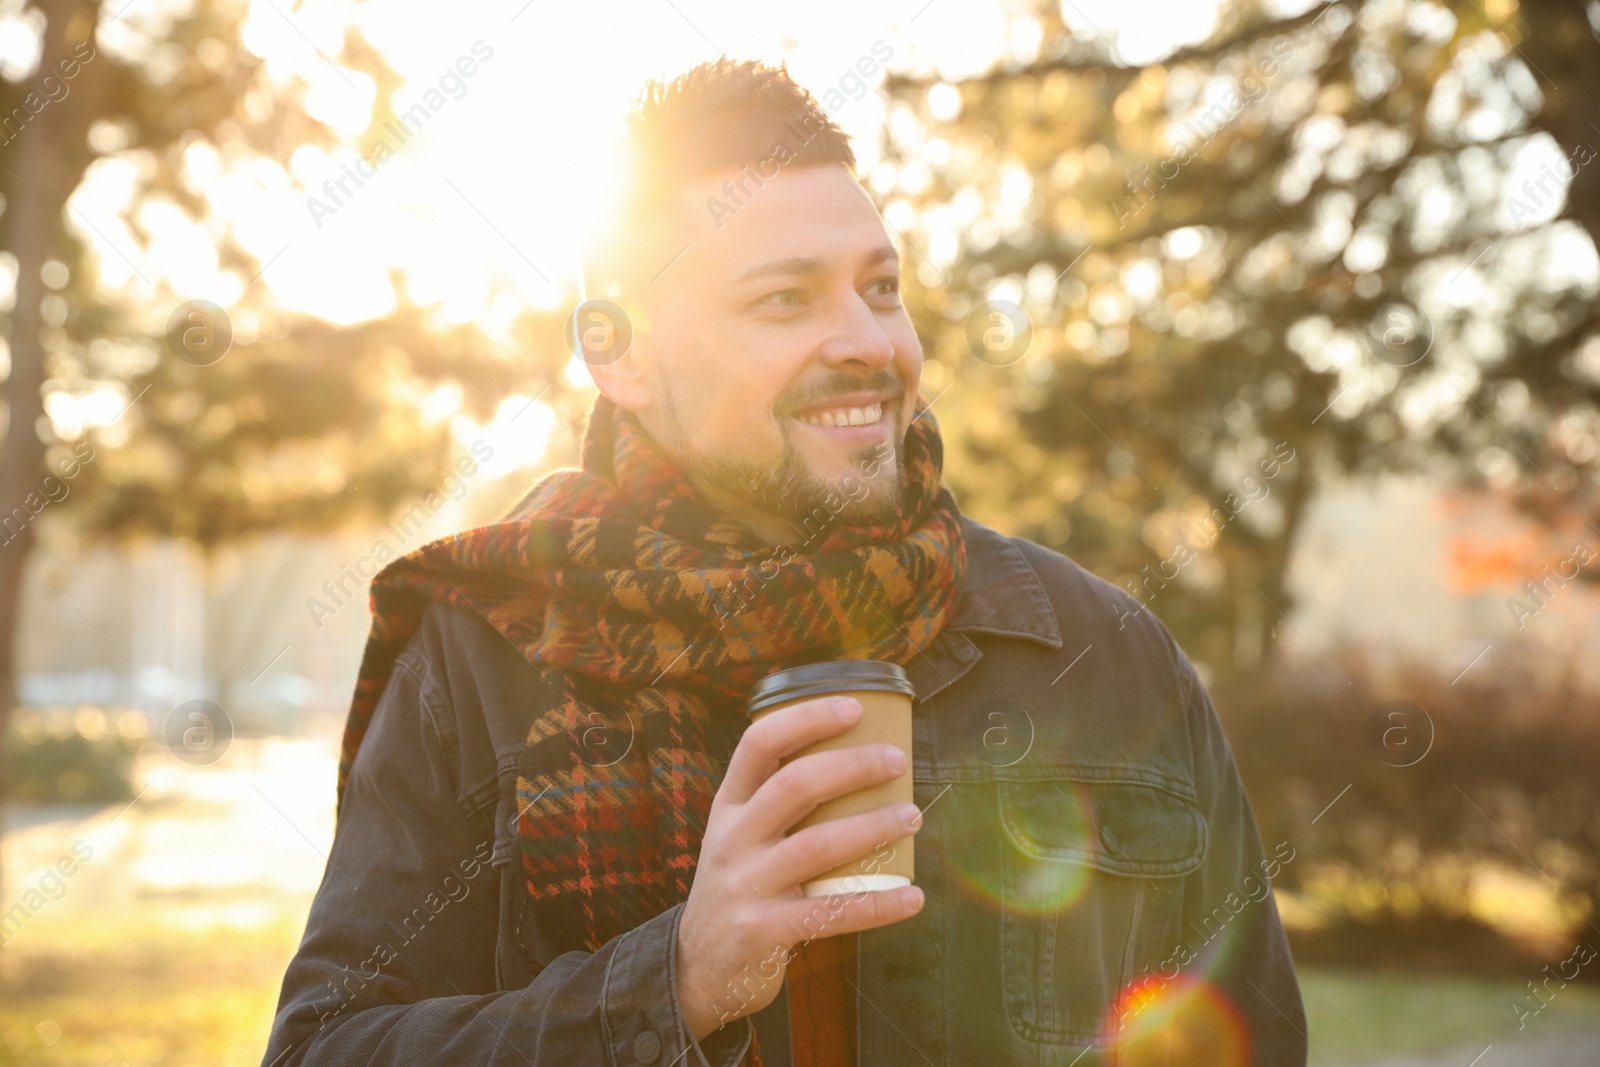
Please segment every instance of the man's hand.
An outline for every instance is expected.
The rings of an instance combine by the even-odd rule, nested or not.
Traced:
[[[907,755],[892,745],[872,744],[810,754],[780,768],[780,760],[813,743],[845,732],[861,715],[860,702],[848,697],[822,697],[775,711],[746,728],[711,807],[695,877],[679,923],[677,993],[685,1020],[698,1041],[725,1023],[763,1008],[776,998],[793,945],[814,935],[830,936],[875,928],[910,917],[921,909],[924,897],[916,886],[847,894],[836,900],[805,898],[799,884],[917,832],[922,813],[912,804],[892,805],[810,826],[788,837],[785,832],[822,802],[906,774]]]

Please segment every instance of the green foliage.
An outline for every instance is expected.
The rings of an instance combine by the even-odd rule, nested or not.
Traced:
[[[462,412],[487,422],[499,400],[521,388],[533,392],[559,368],[498,353],[470,326],[444,330],[430,326],[422,309],[403,307],[385,318],[340,328],[310,318],[278,322],[213,365],[197,368],[158,350],[153,367],[130,383],[145,396],[125,417],[131,422],[126,442],[84,469],[79,520],[92,534],[177,534],[208,546],[261,531],[329,529],[357,517],[386,517],[440,482],[452,457],[448,422],[428,423],[420,409],[422,399],[435,385],[460,388]],[[554,315],[528,321],[540,352],[561,352],[559,325]]]
[[[1476,1045],[1460,1061],[1465,1064],[1490,1040],[1498,1045],[1524,1038],[1546,1038],[1577,1026],[1594,1027],[1600,1019],[1600,990],[1577,987],[1563,990],[1537,1028],[1519,1034],[1516,1017],[1508,1006],[1529,995],[1522,978],[1508,977],[1497,980],[1354,970],[1298,967],[1297,971],[1306,1008],[1310,1037],[1320,1053],[1339,1063]],[[1578,1048],[1582,1038],[1574,1034],[1573,1049]]]
[[[102,803],[125,801],[132,798],[132,767],[142,739],[142,719],[135,713],[108,716],[98,708],[85,708],[75,712],[71,709],[25,710],[10,717],[6,747],[11,761],[8,799],[37,802]]]
[[[177,535],[208,545],[266,530],[324,530],[347,522],[384,516],[438,483],[449,461],[448,426],[421,418],[420,402],[437,386],[461,390],[461,411],[484,421],[508,392],[535,391],[556,377],[565,358],[561,315],[529,312],[511,350],[493,346],[473,326],[440,326],[427,309],[405,304],[383,318],[343,327],[282,311],[256,281],[266,267],[219,230],[218,253],[222,268],[251,283],[218,330],[232,330],[232,346],[214,363],[184,358],[178,335],[151,333],[149,308],[124,306],[101,291],[93,258],[63,223],[55,245],[67,279],[51,295],[59,308],[40,330],[44,396],[83,397],[109,389],[131,403],[113,430],[88,429],[96,455],[52,514],[69,514],[90,536]],[[139,163],[131,221],[142,204],[159,198],[207,225],[208,205],[185,162],[199,148],[227,157],[259,157],[286,166],[297,147],[337,145],[341,138],[303,110],[300,85],[274,83],[239,38],[244,7],[222,0],[201,0],[176,18],[143,20],[136,11],[114,21],[97,4],[84,4],[82,18],[101,26],[99,50],[73,77],[73,91],[34,119],[62,135],[52,162],[56,200],[34,207],[21,200],[16,152],[0,153],[0,243],[10,249],[8,225],[22,209],[67,214],[62,202],[94,160],[112,155]],[[368,133],[390,118],[397,76],[353,28],[337,61],[374,79],[378,93]],[[51,466],[71,454],[73,442],[56,440],[49,419],[39,419]],[[33,79],[0,83],[0,107],[30,91]],[[134,58],[104,45],[106,37],[147,41]],[[201,294],[171,293],[163,313]],[[29,398],[13,398],[17,412],[31,422]],[[561,401],[559,385],[542,399]]]
[[[1145,599],[1197,657],[1217,665],[1248,664],[1271,652],[1274,629],[1293,603],[1284,583],[1290,549],[1315,486],[1337,474],[1451,470],[1467,481],[1525,489],[1530,506],[1567,507],[1593,482],[1600,451],[1600,357],[1593,278],[1600,166],[1578,164],[1562,218],[1550,184],[1532,220],[1513,160],[1531,144],[1555,145],[1576,164],[1599,149],[1600,94],[1575,89],[1593,83],[1600,47],[1578,8],[1527,15],[1553,23],[1545,38],[1517,19],[1495,30],[1472,4],[1318,4],[1300,17],[1271,21],[1248,3],[1229,8],[1214,41],[1138,70],[1119,64],[1114,50],[1088,26],[1066,27],[1049,4],[1034,16],[1044,36],[1039,58],[954,84],[891,77],[890,143],[875,185],[910,243],[908,299],[933,360],[928,381],[955,455],[952,481],[978,516],[1061,549]],[[1004,367],[974,357],[968,319],[991,297],[1015,301],[1031,316],[1033,335],[1027,357]],[[1248,509],[1223,506],[1281,445],[1297,457]],[[1211,538],[1186,536],[1196,521],[1219,507],[1229,518]],[[1199,558],[1174,563],[1186,543]]]
[[[1211,688],[1265,841],[1292,840],[1298,855],[1277,880],[1283,888],[1320,892],[1330,920],[1380,921],[1470,917],[1473,871],[1487,862],[1515,872],[1552,898],[1556,922],[1578,925],[1600,902],[1600,706],[1573,676],[1546,677],[1525,663],[1452,681],[1419,664],[1381,672],[1352,657],[1340,657],[1337,671],[1284,664],[1221,678]]]

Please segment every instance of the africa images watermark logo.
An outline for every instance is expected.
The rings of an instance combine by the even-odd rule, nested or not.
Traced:
[[[468,492],[469,482],[494,455],[494,447],[480,437],[469,446],[470,455],[461,456],[435,489],[430,491],[407,511],[386,524],[385,529],[393,538],[393,544],[386,538],[377,538],[366,552],[355,561],[353,572],[350,564],[341,565],[338,577],[322,582],[323,597],[307,597],[306,607],[317,629],[321,629],[327,619],[364,594],[370,581],[382,567],[399,555],[401,551],[449,501],[459,501]]]
[[[476,846],[471,856],[458,861],[459,877],[453,869],[439,881],[437,890],[428,892],[422,903],[400,918],[398,926],[392,919],[388,925],[398,937],[384,940],[373,947],[372,953],[355,968],[343,964],[336,975],[337,983],[331,979],[325,983],[330,993],[331,1006],[311,1005],[317,1014],[320,1029],[354,1003],[368,984],[380,978],[385,968],[395,961],[405,947],[430,930],[431,919],[439,915],[452,903],[459,903],[468,898],[479,875],[491,865],[492,849],[490,841],[484,840]]]
[[[823,536],[843,512],[847,503],[857,503],[869,496],[870,490],[866,483],[879,476],[882,464],[894,459],[895,449],[888,444],[880,443],[873,448],[871,455],[856,462],[859,472],[846,475],[839,484],[839,489],[829,488],[819,505],[799,521],[805,536],[799,547],[787,542],[777,545],[771,555],[744,573],[724,590],[734,605],[719,604],[718,629],[723,628],[731,616],[744,611],[760,602],[759,598],[746,595],[738,586],[749,592],[776,579],[784,566],[798,559],[802,551]]]
[[[1522,198],[1512,194],[1505,202],[1505,209],[1513,225],[1520,230],[1530,221],[1541,218],[1559,207],[1564,191],[1568,190],[1579,169],[1596,159],[1596,151],[1586,142],[1579,142],[1560,162],[1560,170],[1545,163],[1536,179],[1525,180],[1521,186]]]
[[[346,184],[353,181],[356,191],[377,174],[378,167],[396,155],[398,147],[403,146],[452,100],[461,100],[468,92],[467,80],[478,72],[480,63],[487,63],[494,55],[493,48],[481,39],[470,45],[471,55],[462,55],[422,93],[419,101],[386,123],[384,129],[394,136],[398,145],[392,148],[386,139],[377,139],[369,150],[359,156],[353,168],[348,164],[343,165],[339,178],[326,180],[321,184],[325,200],[313,195],[305,200],[313,222],[319,230],[326,216],[333,215],[356,194]]]
[[[10,145],[27,125],[52,103],[58,103],[67,97],[71,90],[70,81],[79,74],[83,66],[92,61],[97,55],[92,39],[85,39],[75,44],[72,55],[58,60],[59,78],[53,73],[46,73],[41,77],[37,90],[31,90],[22,95],[19,104],[0,117],[0,146]]]
[[[0,545],[10,545],[23,531],[49,504],[62,502],[71,492],[70,482],[96,455],[93,445],[86,440],[74,444],[73,455],[57,460],[61,475],[48,474],[43,477],[37,490],[28,493],[22,503],[0,514]]]
[[[1156,164],[1156,171],[1153,175],[1148,164],[1141,165],[1141,176],[1125,180],[1128,198],[1113,205],[1118,229],[1124,229],[1128,219],[1139,214],[1154,201],[1156,194],[1177,178],[1182,167],[1190,163],[1217,134],[1232,123],[1247,107],[1263,97],[1270,81],[1294,55],[1293,45],[1286,39],[1279,41],[1259,63],[1251,63],[1237,79],[1238,85],[1229,87],[1201,111],[1181,123],[1186,136],[1175,136],[1173,152]]]
[[[70,855],[63,855],[34,882],[23,891],[22,897],[0,915],[0,946],[5,945],[15,938],[37,913],[44,909],[48,903],[62,899],[68,893],[68,881],[93,855],[95,849],[84,840],[80,839],[71,844]]]
[[[1544,610],[1562,588],[1578,579],[1582,569],[1596,558],[1596,548],[1582,541],[1574,542],[1570,553],[1552,565],[1546,563],[1537,578],[1527,580],[1522,588],[1527,600],[1514,597],[1507,597],[1507,606],[1518,631],[1524,629],[1528,621]]]
[[[777,175],[781,167],[798,158],[798,149],[809,143],[819,131],[811,123],[790,120],[784,127],[796,139],[796,146],[782,138],[776,140],[768,154],[754,165],[754,174],[750,163],[742,167],[740,177],[723,183],[722,190],[727,199],[715,196],[706,198],[706,207],[713,222],[721,229],[727,217],[736,213],[755,195],[749,184],[753,181],[756,191]],[[862,98],[869,89],[864,79],[872,75],[894,55],[892,47],[880,38],[869,47],[870,55],[863,55],[837,79],[836,84],[821,95],[819,103],[829,120],[848,103]]]
[[[1248,472],[1240,479],[1237,489],[1226,494],[1221,505],[1212,507],[1202,519],[1187,519],[1182,522],[1174,546],[1166,557],[1154,565],[1147,565],[1141,570],[1142,582],[1130,576],[1122,578],[1125,590],[1138,605],[1119,614],[1119,630],[1125,627],[1127,618],[1139,614],[1168,583],[1177,579],[1182,568],[1214,544],[1231,522],[1251,504],[1265,499],[1271,493],[1271,481],[1296,458],[1295,449],[1284,440],[1276,445],[1271,455],[1258,460],[1255,466],[1260,473]]]

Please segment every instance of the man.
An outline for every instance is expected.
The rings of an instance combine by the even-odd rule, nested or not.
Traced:
[[[585,306],[574,325],[599,390],[578,469],[552,473],[499,523],[434,543],[391,565],[374,581],[374,622],[347,728],[337,832],[304,939],[287,975],[265,1064],[1304,1064],[1303,1006],[1268,880],[1294,854],[1285,843],[1266,856],[1215,713],[1190,663],[1153,615],[1060,555],[968,520],[942,485],[938,427],[917,393],[922,351],[898,295],[900,264],[880,216],[855,178],[847,139],[783,70],[719,60],[650,90],[629,123],[636,185],[588,277],[614,304]],[[913,751],[864,745],[782,761],[860,715],[855,700],[809,699],[749,725],[742,709],[755,682],[780,667],[839,658],[901,663],[917,692]],[[807,900],[802,881],[915,834],[916,885]],[[817,803],[909,772],[919,807],[885,808],[787,833]]]

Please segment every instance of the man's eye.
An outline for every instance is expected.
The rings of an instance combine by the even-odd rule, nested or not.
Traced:
[[[898,277],[885,277],[875,281],[868,287],[875,295],[888,296],[895,296],[899,294],[900,284]]]
[[[791,288],[766,295],[758,303],[768,306],[793,307],[803,303],[805,294],[803,290],[796,288]]]

